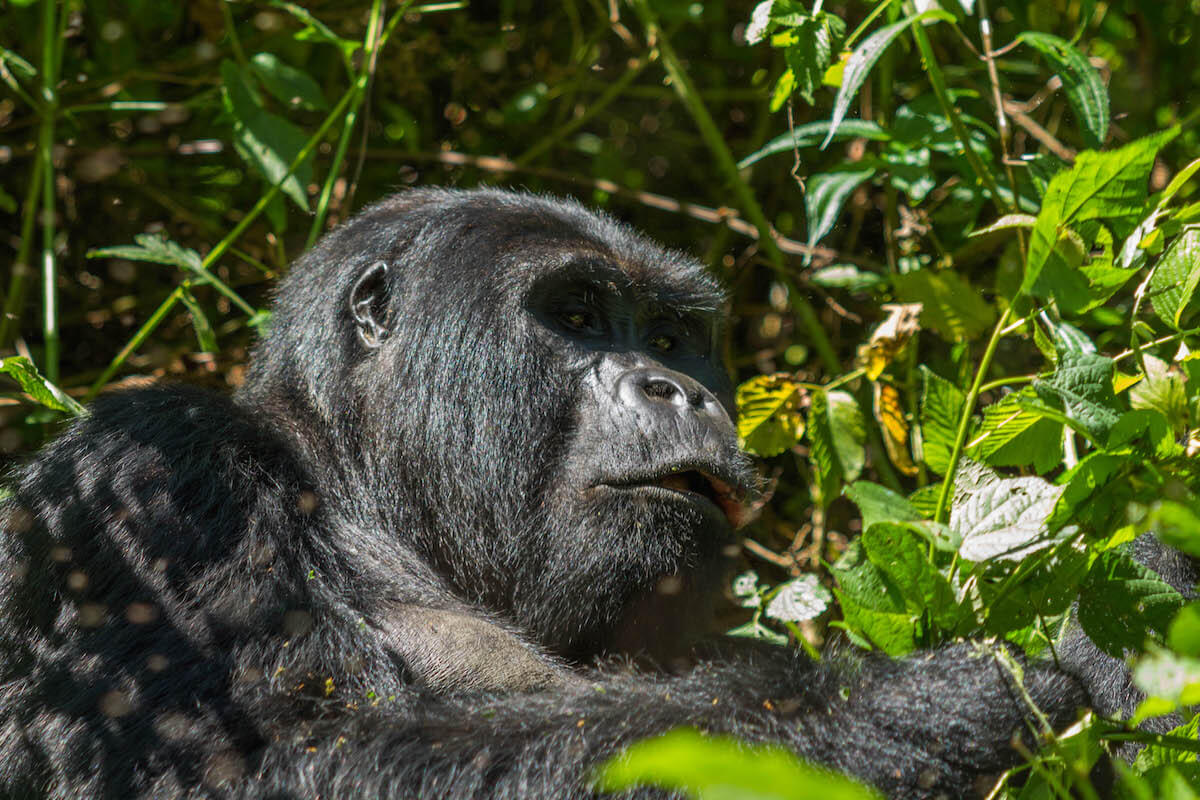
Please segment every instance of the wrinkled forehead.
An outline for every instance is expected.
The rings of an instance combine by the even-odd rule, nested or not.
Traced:
[[[536,288],[585,284],[604,288],[642,304],[661,306],[687,312],[720,314],[725,297],[718,283],[693,259],[682,253],[666,250],[631,228],[608,217],[595,214],[575,204],[552,203],[525,195],[520,202],[480,205],[465,209],[458,221],[459,235],[447,245],[458,253],[476,255],[463,278],[481,280],[516,302]]]

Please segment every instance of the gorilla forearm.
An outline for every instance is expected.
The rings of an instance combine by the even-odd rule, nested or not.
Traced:
[[[810,761],[848,772],[884,790],[889,797],[970,796],[977,776],[1000,773],[1019,759],[1010,742],[1017,733],[1027,735],[1032,715],[992,656],[973,657],[968,647],[957,647],[896,662],[882,657],[814,663],[781,649],[746,661],[704,665],[683,677],[651,677],[644,674],[606,674],[564,691],[510,695],[406,696],[396,708],[383,707],[317,723],[285,723],[289,736],[268,746],[254,777],[240,788],[245,797],[280,791],[305,795],[339,796],[352,786],[367,794],[433,797],[586,797],[590,769],[633,741],[683,725],[789,748]],[[1085,703],[1079,688],[1057,672],[1027,666],[1023,684],[1034,702],[1064,709],[1063,696]],[[1062,711],[1051,716],[1051,725],[1067,725],[1072,716]]]

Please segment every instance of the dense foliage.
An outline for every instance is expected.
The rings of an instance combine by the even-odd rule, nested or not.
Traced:
[[[999,797],[1095,796],[1088,777],[1106,741],[1150,742],[1120,779],[1128,797],[1194,797],[1200,693],[1200,608],[1133,561],[1120,547],[1145,531],[1200,557],[1200,317],[1200,135],[1200,3],[930,0],[722,2],[564,0],[550,10],[532,2],[291,2],[11,0],[0,12],[0,216],[12,265],[2,295],[0,453],[11,459],[35,447],[106,387],[165,375],[234,386],[275,277],[326,228],[398,185],[494,182],[580,196],[701,257],[729,284],[736,323],[729,337],[745,447],[764,458],[772,495],[745,546],[745,567],[731,585],[730,632],[817,649],[831,635],[897,655],[959,639],[1008,642],[1050,659],[1077,603],[1078,622],[1105,652],[1128,659],[1148,699],[1133,720],[1084,719],[1068,732],[1043,731],[1047,746],[996,791]],[[810,796],[827,778],[777,753],[758,753],[682,733],[643,745],[604,777],[613,787],[647,779],[713,796],[735,784],[747,796]],[[1166,738],[1135,732],[1138,719],[1183,708],[1183,726]],[[829,796],[860,796],[856,788],[838,783]]]

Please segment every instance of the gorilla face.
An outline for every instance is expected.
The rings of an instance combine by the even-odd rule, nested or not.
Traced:
[[[573,204],[496,192],[411,191],[368,210],[333,234],[296,266],[277,300],[283,324],[260,345],[271,359],[257,365],[243,394],[266,406],[256,386],[271,386],[277,402],[303,402],[350,444],[341,463],[355,460],[376,494],[343,513],[369,517],[390,508],[387,518],[372,520],[415,548],[465,598],[508,615],[559,653],[585,656],[607,647],[633,601],[669,576],[699,587],[711,579],[719,550],[742,519],[753,477],[748,459],[737,447],[729,382],[718,352],[723,295],[691,259],[662,250],[631,230]],[[334,273],[352,276],[325,290],[345,298],[341,304],[319,303],[312,273],[349,251],[348,241],[379,259]],[[279,399],[279,353],[295,353],[291,397]],[[318,376],[310,365],[347,364],[348,376]],[[347,385],[356,387],[349,397],[332,395],[325,387]],[[316,321],[304,317],[331,312],[339,316]],[[336,357],[322,351],[335,344],[344,351]],[[298,340],[316,330],[323,339]]]

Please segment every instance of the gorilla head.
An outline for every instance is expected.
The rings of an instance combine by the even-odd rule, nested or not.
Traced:
[[[559,654],[584,657],[610,647],[632,602],[650,597],[664,577],[669,588],[710,589],[717,555],[743,517],[752,475],[730,419],[730,387],[718,350],[723,298],[716,284],[689,258],[662,250],[620,224],[561,201],[494,191],[411,191],[376,205],[331,235],[299,262],[280,288],[272,331],[257,349],[241,399],[287,420],[318,419],[290,426],[322,463],[313,464],[333,512],[395,539],[372,556],[382,583],[405,547],[436,568],[461,598],[502,614]]]

